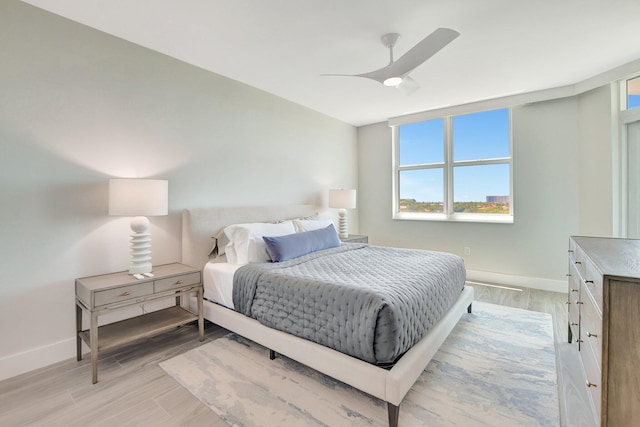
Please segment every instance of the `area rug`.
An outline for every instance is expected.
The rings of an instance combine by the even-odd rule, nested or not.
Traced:
[[[558,426],[559,420],[553,331],[551,315],[477,302],[473,302],[473,314],[465,314],[400,405],[399,426],[404,427],[433,426]],[[229,424],[233,426],[388,426],[386,403],[280,355],[273,361],[269,360],[267,349],[233,333],[159,364],[164,370]]]

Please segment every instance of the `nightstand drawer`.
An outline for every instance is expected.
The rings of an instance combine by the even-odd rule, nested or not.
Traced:
[[[173,289],[179,288],[190,285],[199,284],[201,281],[199,272],[194,273],[185,274],[164,279],[156,280],[154,283],[155,292],[161,292]]]
[[[153,282],[149,281],[150,282],[139,283],[127,286],[97,291],[94,294],[94,302],[95,307],[98,307],[110,304],[133,299],[148,295],[153,294]]]

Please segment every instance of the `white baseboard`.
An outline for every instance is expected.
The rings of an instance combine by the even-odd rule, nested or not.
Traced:
[[[67,359],[76,357],[75,350],[75,338],[69,339],[50,344],[0,358],[0,381],[6,379],[28,372],[54,364]]]
[[[467,280],[481,282],[479,283],[498,284],[508,286],[512,286],[523,287],[540,290],[566,293],[568,288],[567,281],[565,280],[559,280],[512,275],[500,273],[488,272],[472,270],[467,270]]]
[[[71,338],[0,358],[0,381],[68,359],[76,357],[75,350],[75,338]],[[567,292],[567,281],[546,279],[471,270],[467,270],[467,280],[484,283],[516,286],[555,292]]]

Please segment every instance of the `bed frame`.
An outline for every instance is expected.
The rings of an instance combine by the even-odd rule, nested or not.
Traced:
[[[264,326],[255,320],[217,304],[204,301],[204,317],[216,324],[268,348],[272,359],[277,352],[360,390],[387,402],[389,427],[398,427],[399,406],[403,398],[426,367],[466,310],[470,313],[473,296],[473,288],[466,286],[453,306],[433,328],[430,332],[408,351],[400,359],[391,369],[384,369],[310,341]],[[311,216],[318,211],[312,205],[290,205],[284,206],[201,208],[183,210],[182,262],[202,269],[208,261],[208,255],[213,246],[212,235],[222,227],[237,223],[268,221]]]

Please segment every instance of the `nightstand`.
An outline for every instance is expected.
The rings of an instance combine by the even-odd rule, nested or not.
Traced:
[[[76,279],[75,283],[76,301],[77,361],[82,360],[81,340],[90,347],[92,364],[92,382],[97,384],[97,364],[99,351],[167,331],[197,320],[198,324],[200,341],[204,341],[203,295],[203,288],[200,270],[183,264],[175,263],[153,267],[153,277],[138,280],[126,272],[115,273]],[[100,315],[117,310],[141,305],[168,298],[175,298],[175,306],[144,314],[98,327],[98,319]],[[197,293],[198,313],[194,313],[182,307],[182,296]],[[82,310],[86,310],[90,316],[90,328],[84,331],[82,327]]]
[[[343,238],[339,239],[343,242],[352,243],[368,243],[368,236],[364,235],[349,234],[347,238]]]

